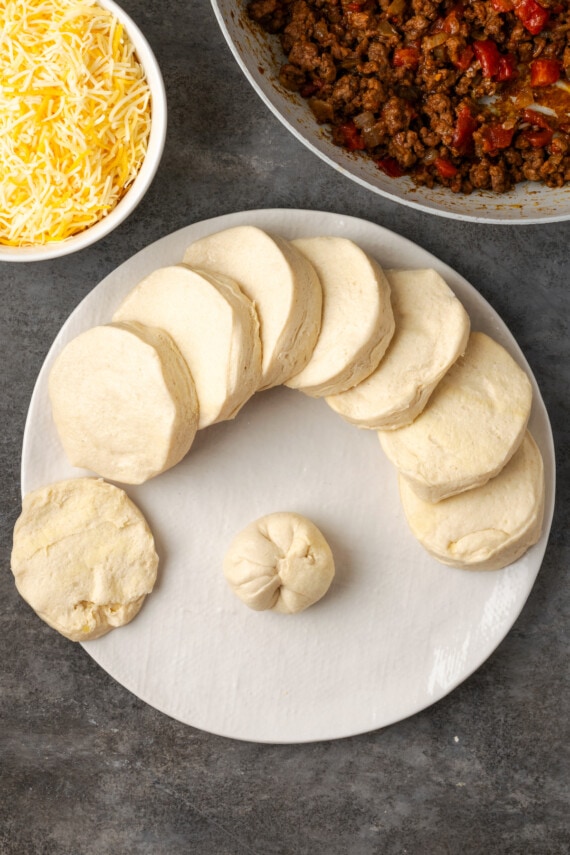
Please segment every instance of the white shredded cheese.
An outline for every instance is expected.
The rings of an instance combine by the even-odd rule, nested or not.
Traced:
[[[62,240],[79,232],[101,219],[114,207],[134,181],[146,153],[151,119],[151,92],[133,46],[118,19],[91,0],[0,0],[0,244],[18,246],[33,245]]]

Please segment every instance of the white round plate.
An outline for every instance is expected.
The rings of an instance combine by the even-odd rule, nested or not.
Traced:
[[[250,84],[265,104],[290,132],[312,152],[342,174],[373,192],[410,207],[429,213],[466,221],[506,224],[510,225],[540,223],[570,219],[570,187],[549,188],[536,182],[523,182],[507,193],[499,194],[486,191],[477,191],[469,195],[455,194],[439,184],[433,188],[417,187],[410,178],[392,179],[383,174],[370,158],[358,153],[351,153],[333,144],[325,125],[318,125],[307,101],[297,94],[285,89],[278,81],[278,71],[284,60],[279,39],[268,35],[249,20],[246,12],[247,0],[210,0],[222,32],[237,62]]]
[[[545,460],[548,497],[542,540],[512,566],[497,572],[468,572],[439,565],[414,541],[400,509],[395,472],[384,456],[374,431],[362,431],[346,423],[324,403],[283,387],[257,394],[234,420],[201,431],[185,461],[159,477],[127,492],[145,513],[155,535],[161,560],[158,583],[136,620],[83,647],[119,683],[157,709],[188,724],[220,735],[259,742],[290,743],[343,737],[379,728],[402,719],[441,699],[483,663],[509,631],[528,597],[544,554],[554,506],[554,451],[548,416],[528,364],[506,326],[476,290],[451,269],[414,244],[371,222],[328,213],[294,210],[259,210],[223,216],[186,227],[145,248],[106,277],[75,310],[58,334],[41,371],[32,397],[24,437],[22,476],[23,493],[60,479],[88,474],[67,464],[52,422],[46,383],[51,364],[66,342],[89,327],[107,322],[126,293],[144,276],[159,267],[181,261],[186,245],[208,233],[247,222],[290,238],[314,235],[340,235],[354,240],[386,267],[434,267],[442,274],[469,311],[473,326],[500,341],[532,377],[535,397],[530,425]],[[328,539],[336,559],[337,575],[329,592],[318,604],[296,616],[252,612],[232,594],[222,575],[222,559],[232,536],[253,519],[277,510],[293,510],[312,518]]]

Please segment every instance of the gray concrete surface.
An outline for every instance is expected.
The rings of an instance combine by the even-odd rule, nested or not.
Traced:
[[[170,125],[164,161],[142,206],[113,235],[81,253],[58,261],[21,265],[0,264],[1,549],[0,604],[0,855],[323,855],[563,855],[570,852],[568,780],[568,726],[569,488],[569,223],[511,228],[446,221],[382,200],[335,173],[290,136],[252,91],[225,45],[207,0],[169,0],[161,5],[125,0],[124,6],[145,31],[162,66],[169,99]],[[266,207],[314,208],[362,217],[386,226],[436,254],[470,280],[507,322],[532,366],[550,413],[558,457],[558,494],[554,526],[541,572],[524,610],[504,642],[476,673],[435,706],[382,731],[336,741],[297,746],[268,746],[231,741],[182,725],[139,701],[101,670],[79,646],[65,640],[37,619],[17,595],[9,568],[12,528],[20,508],[19,471],[24,422],[33,384],[52,340],[69,313],[103,276],[148,243],[189,223],[231,211]]]

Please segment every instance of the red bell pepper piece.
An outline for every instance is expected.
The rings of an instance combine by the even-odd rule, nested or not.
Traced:
[[[521,131],[521,136],[528,141],[531,146],[538,148],[548,145],[552,142],[554,131],[547,116],[533,109],[528,108],[522,111],[521,116],[524,122],[527,122],[533,126]]]
[[[513,4],[512,0],[490,0],[491,5],[496,12],[501,13],[505,13],[513,10]]]
[[[395,49],[392,58],[392,64],[394,67],[415,68],[419,65],[420,59],[420,52],[415,46],[406,46]]]
[[[514,0],[514,9],[515,13],[527,31],[534,35],[538,35],[544,28],[548,22],[550,13],[535,0]]]
[[[464,103],[458,110],[456,123],[451,143],[451,147],[459,154],[467,154],[470,150],[473,144],[473,134],[477,127],[477,121],[472,115],[468,106]]]
[[[463,16],[464,8],[462,1],[454,5],[443,20],[441,27],[443,31],[451,35],[456,35],[459,31]]]
[[[540,58],[530,62],[530,81],[532,87],[542,87],[550,85],[557,82],[560,78],[561,68],[560,62],[555,59]]]
[[[521,115],[523,120],[536,127],[549,130],[553,130],[551,124],[548,118],[545,114],[531,108],[527,108],[523,110]]]
[[[529,142],[532,147],[539,148],[548,145],[552,142],[554,131],[551,129],[525,129],[520,134]]]
[[[389,156],[387,156],[376,161],[376,164],[381,171],[385,173],[388,177],[395,178],[401,177],[405,175],[405,170],[400,165],[396,159]]]
[[[510,54],[505,54],[500,56],[498,70],[495,76],[495,80],[499,82],[503,82],[517,78],[519,73],[518,71],[516,55]]]
[[[483,143],[482,147],[484,152],[489,153],[501,149],[508,148],[511,144],[514,133],[514,128],[506,128],[502,125],[498,124],[484,126],[481,132]]]
[[[324,87],[324,82],[317,78],[312,81],[305,83],[299,91],[300,95],[304,98],[309,98]]]
[[[344,146],[350,151],[362,150],[365,148],[365,144],[359,131],[353,122],[348,122],[338,127],[342,134]]]
[[[473,59],[474,55],[474,51],[471,45],[467,44],[461,51],[455,59],[454,62],[455,66],[461,71],[466,71],[469,67]]]
[[[459,170],[449,159],[443,157],[439,157],[435,159],[434,164],[438,172],[442,178],[451,178],[458,174]]]
[[[473,46],[475,54],[480,63],[484,77],[489,78],[494,78],[497,74],[499,70],[501,56],[496,44],[490,38],[483,41],[474,41]]]

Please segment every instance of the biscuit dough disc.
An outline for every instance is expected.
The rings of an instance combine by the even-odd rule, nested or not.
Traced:
[[[233,539],[224,559],[223,568],[225,577],[233,591],[246,605],[255,610],[271,609],[284,614],[290,614],[302,611],[316,602],[326,593],[333,579],[335,571],[333,555],[327,542],[317,527],[308,519],[292,512],[278,512],[263,517],[250,524]]]
[[[225,276],[191,269],[182,264],[157,269],[141,281],[127,296],[113,316],[114,321],[134,321],[160,327],[171,335],[187,363],[195,383],[199,404],[199,428],[233,418],[258,388],[261,368],[261,344],[259,336],[259,321],[254,307],[233,280]]]
[[[184,255],[184,262],[192,267],[222,273],[235,279],[257,309],[261,326],[262,366],[261,389],[266,389],[283,383],[305,366],[313,353],[321,325],[322,291],[316,272],[308,260],[289,241],[253,226],[237,226],[201,238],[190,245]]]
[[[469,316],[460,302],[437,271],[430,269],[417,270],[385,270],[391,289],[396,329],[387,351],[376,370],[360,383],[342,394],[327,397],[327,402],[332,409],[350,422],[364,428],[389,430],[411,423],[422,411],[435,387],[457,358],[465,352],[470,330]]]
[[[395,430],[378,432],[380,442],[389,459],[408,481],[419,497],[434,502],[480,485],[498,474],[514,453],[522,441],[530,413],[532,398],[531,384],[525,373],[502,346],[483,333],[475,332],[470,335],[466,352],[443,377],[430,398],[426,407],[413,423]]]
[[[153,588],[157,576],[158,560],[151,531],[141,512],[120,488],[95,478],[80,478],[54,483],[24,496],[21,515],[15,524],[11,565],[19,593],[45,622],[72,641],[85,641],[96,638],[132,620]]]
[[[434,504],[418,498],[405,479],[399,478],[400,492],[404,512],[412,532],[426,550],[442,563],[467,569],[496,570],[514,562],[539,540],[542,528],[545,490],[543,464],[540,451],[528,430],[520,447],[500,473],[482,486],[454,496]]]
[[[139,484],[175,465],[189,450],[196,434],[198,419],[198,404],[193,379],[178,349],[168,334],[161,330],[135,323],[115,323],[92,328],[69,342],[55,361],[49,376],[49,391],[54,422],[66,454],[72,465],[88,469],[105,478],[129,484]]]
[[[323,304],[321,329],[312,356],[303,370],[286,381],[286,385],[314,396],[337,394],[357,384],[375,369],[386,351],[394,332],[394,319],[390,298],[390,286],[380,266],[352,241],[344,238],[327,236],[293,240],[292,244],[306,256],[317,272],[323,290]]]

